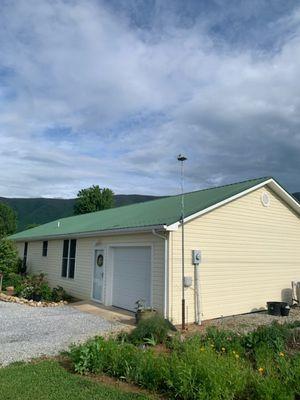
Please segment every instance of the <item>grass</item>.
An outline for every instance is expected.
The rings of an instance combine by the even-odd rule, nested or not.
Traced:
[[[87,378],[72,374],[65,369],[55,360],[45,360],[30,364],[20,363],[16,363],[4,368],[0,369],[0,388],[1,398],[8,400],[30,400],[34,399],[45,400],[106,400],[128,400],[132,399],[141,400],[149,400],[154,398],[143,394],[139,394],[121,390]]]

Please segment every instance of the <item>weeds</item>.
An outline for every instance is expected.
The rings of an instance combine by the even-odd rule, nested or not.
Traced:
[[[177,335],[168,342],[169,352],[158,353],[151,348],[158,342],[166,341],[166,335],[164,327],[161,331],[161,320],[152,326],[149,322],[138,327],[131,335],[116,340],[99,338],[90,341],[83,345],[71,348],[70,355],[76,371],[82,374],[90,372],[95,373],[104,373],[175,398],[185,400],[230,400],[237,399],[244,400],[248,399],[263,400],[293,400],[296,395],[300,395],[300,354],[292,357],[285,352],[290,333],[289,327],[276,324],[258,329],[254,332],[244,335],[239,335],[234,333],[209,329],[206,335],[195,335],[184,340]],[[139,345],[146,342],[147,345],[142,347]]]

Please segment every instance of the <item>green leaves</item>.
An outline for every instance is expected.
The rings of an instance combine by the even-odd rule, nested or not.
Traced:
[[[16,214],[13,209],[8,206],[8,205],[4,203],[0,203],[0,238],[10,235],[14,233],[15,233],[17,226],[17,218]]]
[[[99,337],[80,346],[72,348],[70,354],[75,370],[80,373],[104,373],[160,393],[166,394],[171,398],[186,400],[232,400],[236,399],[245,400],[291,400],[300,394],[300,354],[292,355],[287,351],[280,350],[287,346],[290,326],[286,325],[282,326],[275,324],[268,327],[261,327],[254,332],[243,335],[239,335],[232,332],[209,329],[207,334],[196,334],[184,339],[176,336],[168,341],[168,348],[161,345],[156,347],[154,336],[156,329],[151,317],[146,325],[139,332],[139,327],[132,332],[138,331],[141,336],[137,337],[136,346],[128,342],[130,336],[121,335],[115,339],[106,339]],[[145,334],[148,339],[144,340]]]
[[[136,328],[132,331],[128,337],[129,341],[135,344],[139,344],[144,343],[150,345],[154,345],[158,343],[164,343],[166,340],[170,329],[169,324],[161,315],[157,314],[156,315],[140,320]]]
[[[108,209],[114,207],[114,195],[113,191],[107,188],[101,188],[97,185],[94,185],[89,188],[83,189],[78,192],[74,207],[74,214],[76,215],[88,213]]]
[[[18,253],[15,244],[11,241],[4,238],[0,240],[0,270],[3,274],[4,276],[4,280],[3,284],[5,287],[5,281],[10,277],[8,276],[12,273],[17,273],[18,269],[19,261]]]

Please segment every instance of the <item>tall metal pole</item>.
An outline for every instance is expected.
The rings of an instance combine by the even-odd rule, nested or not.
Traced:
[[[185,274],[184,253],[184,217],[185,213],[184,206],[184,163],[187,159],[186,157],[181,154],[177,157],[178,160],[181,164],[181,220],[182,242],[182,330],[186,329],[185,328],[185,296],[184,281]]]

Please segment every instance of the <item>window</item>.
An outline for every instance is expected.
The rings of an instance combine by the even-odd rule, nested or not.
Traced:
[[[48,243],[48,241],[43,241],[42,254],[43,257],[47,257]]]
[[[62,269],[62,277],[73,279],[75,274],[75,268],[76,246],[76,239],[71,239],[73,240],[64,240],[63,247]]]
[[[28,242],[24,242],[24,250],[23,254],[22,269],[25,273],[26,272],[27,262],[28,245]]]

